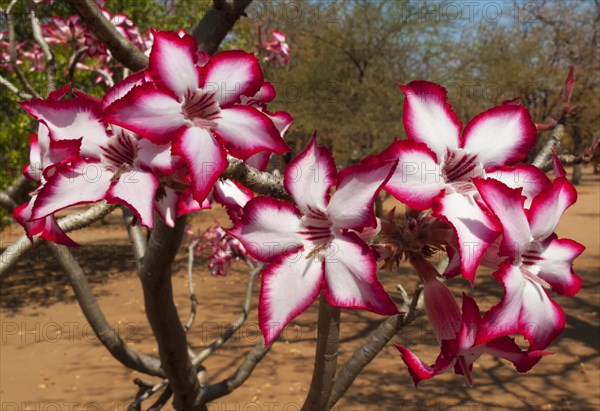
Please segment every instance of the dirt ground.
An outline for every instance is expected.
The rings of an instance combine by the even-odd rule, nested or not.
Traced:
[[[518,374],[509,363],[485,355],[474,367],[475,386],[470,389],[461,377],[448,373],[415,388],[395,348],[390,343],[361,374],[336,408],[341,411],[379,410],[400,411],[561,410],[600,411],[600,178],[587,167],[583,183],[578,188],[579,200],[566,214],[558,230],[558,236],[572,238],[584,244],[588,250],[576,261],[575,270],[584,280],[583,288],[576,297],[556,297],[567,314],[567,329],[550,348],[555,354],[545,358],[528,374]],[[67,280],[48,251],[43,247],[27,255],[0,280],[1,367],[0,378],[1,411],[24,410],[46,411],[67,410],[125,410],[137,391],[131,380],[144,376],[126,369],[113,359],[95,337],[75,301]],[[109,321],[131,347],[144,353],[157,355],[157,351],[144,311],[141,289],[135,271],[135,264],[119,211],[102,221],[72,235],[83,246],[74,250]],[[211,405],[209,411],[299,411],[306,394],[312,371],[316,330],[316,304],[288,327],[248,381],[230,395]],[[194,350],[201,350],[240,314],[247,276],[243,265],[236,266],[227,277],[212,277],[202,262],[195,265],[194,280],[199,301],[198,315],[189,339]],[[245,354],[259,339],[255,297],[248,321],[229,342],[206,362],[209,383],[221,381],[236,369]],[[344,362],[378,325],[382,317],[359,311],[343,311],[339,364]],[[437,353],[436,342],[424,316],[420,315],[412,325],[400,331],[394,341],[406,345],[427,361],[433,361]],[[183,247],[176,261],[174,287],[181,318],[186,321],[189,309],[186,276],[186,253]],[[478,276],[476,288],[470,291],[486,310],[502,295],[502,287],[485,271]],[[381,281],[390,293],[395,294],[395,284],[402,283],[408,291],[414,287],[416,276],[405,267],[398,272],[381,274]],[[226,214],[218,206],[193,217],[193,228],[205,227],[217,220],[227,224]],[[11,226],[2,232],[1,247],[5,248],[22,233],[19,227]],[[457,297],[470,286],[458,279],[453,288]]]

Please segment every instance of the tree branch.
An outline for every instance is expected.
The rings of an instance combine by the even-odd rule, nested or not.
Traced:
[[[216,52],[220,44],[239,18],[243,15],[246,8],[253,0],[235,0],[233,1],[223,1],[215,2],[213,6],[206,13],[202,19],[195,27],[192,32],[198,43],[199,48],[212,55]]]
[[[409,324],[415,319],[421,297],[423,287],[420,283],[415,290],[404,315],[399,314],[389,317],[378,326],[374,333],[370,336],[369,340],[353,353],[352,357],[345,363],[336,377],[333,386],[332,392],[326,410],[330,410],[345,393],[358,375],[380,352],[400,329]]]
[[[116,205],[108,204],[103,202],[92,207],[87,210],[80,213],[69,215],[58,220],[58,224],[65,233],[83,228],[87,226],[109,214],[116,208]],[[39,235],[35,236],[31,242],[25,234],[5,250],[0,257],[0,276],[4,275],[7,270],[26,252],[33,246],[45,242]]]
[[[333,387],[333,383],[336,372],[339,341],[340,313],[340,309],[329,305],[323,293],[321,293],[319,301],[318,324],[318,335],[314,366],[312,379],[309,391],[301,411],[325,411]]]
[[[227,395],[243,384],[251,375],[254,369],[270,349],[271,345],[266,347],[265,348],[263,339],[254,346],[252,350],[248,352],[239,368],[228,378],[216,384],[211,385],[203,389],[201,401],[204,404]]]
[[[291,197],[286,191],[283,185],[283,179],[267,172],[262,172],[246,164],[242,161],[237,159],[230,159],[228,168],[221,174],[221,178],[234,180],[239,182],[247,187],[260,194],[265,195],[284,200],[293,201]]]
[[[241,314],[236,321],[229,325],[222,335],[215,340],[206,348],[193,358],[192,362],[195,366],[199,365],[230,339],[235,333],[245,322],[249,314],[252,297],[253,286],[256,275],[264,268],[264,264],[261,264],[250,270],[247,285],[246,293],[244,303]]]
[[[195,293],[193,281],[193,271],[195,247],[197,246],[201,239],[195,239],[188,247],[188,287],[190,300],[191,304],[190,309],[190,313],[187,321],[184,327],[186,334],[191,328],[195,319],[198,301]]]
[[[552,155],[552,151],[556,149],[560,144],[565,132],[563,124],[559,123],[555,127],[550,138],[543,147],[535,158],[532,164],[540,169],[549,161],[551,162]]]
[[[110,326],[91,291],[89,284],[81,267],[67,247],[50,243],[50,249],[64,271],[68,276],[77,300],[84,315],[100,341],[108,350],[112,356],[128,368],[153,376],[165,377],[158,359],[135,351],[128,347],[115,330]]]
[[[174,407],[178,410],[203,410],[198,401],[201,388],[194,368],[189,357],[185,331],[180,321],[174,302],[171,278],[172,274],[172,264],[182,240],[186,223],[185,216],[178,219],[174,228],[170,228],[159,218],[155,218],[155,228],[151,236],[139,275],[143,289],[146,314],[157,342],[162,366],[166,374],[174,394]]]
[[[14,94],[20,99],[25,100],[29,100],[33,98],[33,96],[32,95],[20,90],[11,82],[6,78],[4,76],[0,75],[0,84],[1,84]]]
[[[109,20],[105,18],[100,9],[94,0],[67,0],[71,6],[79,14],[86,25],[102,43],[104,43],[111,53],[120,63],[134,71],[138,71],[144,69],[148,63],[148,59],[141,50],[136,47],[128,40],[119,33]]]
[[[36,4],[34,0],[29,0],[29,12],[33,35],[34,39],[42,51],[46,60],[47,90],[48,94],[56,89],[56,74],[57,70],[56,61],[47,43],[43,37],[41,27],[35,11]]]
[[[34,89],[18,66],[16,61],[17,59],[16,40],[14,24],[14,19],[12,13],[12,9],[18,0],[12,0],[6,9],[5,13],[8,29],[10,59],[11,66],[17,77],[23,86],[27,93],[36,98],[41,98],[40,94]]]
[[[128,232],[128,236],[132,244],[133,251],[138,267],[138,272],[141,267],[141,262],[146,252],[147,244],[146,236],[141,227],[135,220],[135,216],[131,210],[126,207],[122,206],[123,218]]]

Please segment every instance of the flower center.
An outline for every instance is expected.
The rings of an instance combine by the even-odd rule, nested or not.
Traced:
[[[442,173],[445,179],[448,183],[463,181],[470,181],[472,178],[484,176],[484,171],[475,154],[468,153],[461,149],[454,150],[448,150],[442,169]]]
[[[521,270],[525,278],[532,282],[538,284],[545,289],[549,289],[552,287],[547,282],[538,276],[540,263],[543,258],[541,255],[543,248],[539,241],[532,241],[526,245],[522,253],[520,258]]]
[[[326,249],[333,238],[332,227],[332,223],[328,215],[324,212],[318,209],[308,206],[309,212],[302,218],[303,230],[299,232],[305,239],[313,243],[313,246],[306,258],[308,259],[313,257]]]
[[[198,90],[190,96],[186,97],[182,105],[182,111],[190,127],[193,126],[209,129],[213,129],[217,125],[215,121],[219,118],[220,108],[216,98],[216,94],[204,91],[205,90]]]
[[[102,148],[102,155],[104,162],[108,167],[108,168],[116,170],[133,165],[137,152],[137,139],[129,133],[121,131],[116,135],[111,138],[107,146]]]

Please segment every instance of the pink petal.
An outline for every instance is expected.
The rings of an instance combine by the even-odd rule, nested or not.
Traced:
[[[126,95],[108,106],[105,111],[105,117],[107,121],[137,133],[147,138],[156,144],[165,144],[171,141],[187,123],[183,115],[181,105],[169,92],[157,89],[152,83],[145,83],[135,87]]]
[[[501,245],[500,252],[517,259],[522,253],[531,240],[531,234],[524,208],[524,199],[521,195],[521,190],[509,188],[498,180],[490,179],[474,179],[473,181],[486,204],[497,217],[502,225],[503,229],[503,237]]]
[[[74,161],[79,157],[83,138],[71,140],[57,140],[51,139],[48,149],[43,156],[41,165],[44,172],[44,175],[47,179],[51,174],[55,165],[57,166],[63,163]]]
[[[134,170],[121,173],[118,181],[113,184],[107,193],[106,200],[112,203],[124,204],[134,213],[143,225],[150,229],[153,229],[154,223],[154,217],[153,213],[154,207],[154,198],[159,185],[158,179],[152,173],[139,170]]]
[[[250,255],[261,261],[270,261],[279,256],[295,252],[303,247],[304,241],[302,237],[298,232],[302,231],[301,220],[301,215],[295,207],[288,202],[276,200],[268,197],[255,197],[246,204],[242,219],[228,232],[240,240]]]
[[[211,209],[211,205],[210,200],[206,199],[200,202],[196,201],[193,197],[191,188],[187,188],[183,193],[179,193],[177,201],[177,216],[181,216],[189,213],[194,212],[205,209]]]
[[[334,160],[330,151],[325,147],[321,146],[317,146],[316,137],[314,133],[306,148],[301,151],[287,166],[284,172],[284,184],[285,188],[305,215],[311,214],[311,208],[321,210],[325,210],[329,202],[330,190],[336,180],[337,172]]]
[[[517,371],[523,373],[528,371],[539,362],[542,356],[548,355],[550,353],[542,351],[534,351],[526,352],[521,350],[515,342],[514,340],[507,336],[503,336],[489,342],[484,347],[485,352],[491,355],[505,359],[513,363],[517,369]]]
[[[81,156],[99,159],[100,148],[108,138],[105,125],[101,120],[102,114],[99,104],[76,98],[64,101],[44,100],[33,100],[20,103],[25,110],[48,128],[50,136],[56,140],[72,140],[84,137],[81,146]]]
[[[458,336],[459,350],[465,351],[469,350],[474,346],[478,329],[481,322],[481,316],[479,308],[476,303],[475,300],[463,293],[462,298],[462,320]]]
[[[120,81],[108,90],[106,92],[103,97],[101,101],[101,105],[104,110],[111,104],[117,100],[123,97],[134,87],[142,84],[148,80],[146,80],[147,72],[144,70],[132,74]]]
[[[225,207],[230,218],[235,223],[240,219],[243,213],[243,208],[247,203],[254,196],[251,190],[236,182],[229,180],[218,180],[215,184],[213,191],[214,200]]]
[[[263,113],[269,117],[275,126],[278,130],[282,138],[284,137],[287,131],[291,126],[293,122],[292,116],[288,113],[284,111],[274,112],[274,113],[264,110],[263,109]]]
[[[463,135],[465,151],[476,154],[479,161],[487,168],[514,164],[524,159],[537,141],[537,131],[529,113],[523,106],[511,105],[501,105],[488,110],[476,116],[466,127]]]
[[[178,214],[177,205],[179,196],[177,192],[169,187],[164,186],[162,187],[163,193],[159,199],[155,199],[154,204],[154,209],[161,217],[169,227],[174,227]]]
[[[550,189],[543,192],[533,199],[532,204],[529,210],[528,218],[531,229],[532,236],[537,239],[543,239],[547,238],[553,233],[566,209],[576,202],[577,198],[577,193],[573,185],[565,178],[558,177],[554,181]]]
[[[396,140],[378,157],[382,160],[398,160],[398,165],[385,187],[386,191],[412,208],[422,210],[430,208],[433,200],[444,188],[446,184],[434,153],[424,144],[405,140],[401,141]]]
[[[197,49],[197,43],[193,36],[185,34],[182,38],[174,32],[161,31],[154,33],[154,42],[150,55],[148,68],[154,81],[159,85],[171,91],[182,101],[184,96],[198,89],[198,74],[196,65],[197,57],[196,53]]]
[[[263,75],[258,61],[253,54],[238,50],[221,51],[210,58],[204,69],[205,76],[202,83],[202,87],[206,90],[216,93],[217,98],[221,107],[230,105],[239,100],[241,95],[250,96],[254,96],[259,90],[264,83]]]
[[[280,256],[267,267],[262,273],[262,283],[259,302],[259,324],[265,340],[265,345],[270,345],[287,324],[310,306],[318,295],[322,285],[323,273],[322,263],[311,258],[307,259],[298,253]]]
[[[40,181],[41,179],[43,169],[40,146],[38,142],[38,134],[32,133],[30,136],[30,146],[29,163],[23,167],[23,175],[29,179],[37,181]]]
[[[246,164],[255,168],[261,171],[265,171],[268,165],[269,160],[272,152],[267,150],[254,154],[244,161]]]
[[[440,355],[433,366],[428,366],[424,363],[413,353],[408,349],[398,344],[394,344],[399,351],[403,360],[406,365],[413,380],[415,387],[419,384],[420,381],[430,379],[436,375],[443,373],[448,368],[452,365],[454,358]]]
[[[137,142],[137,149],[136,156],[134,161],[135,165],[141,168],[157,171],[165,175],[173,173],[176,166],[178,158],[174,158],[171,154],[171,145],[169,144],[157,145],[146,139],[140,138]]]
[[[553,171],[556,178],[561,177],[565,177],[566,179],[567,174],[565,169],[564,168],[560,159],[554,150],[552,150],[552,159]]]
[[[73,165],[66,165],[57,167],[54,174],[46,183],[42,188],[39,193],[33,209],[32,217],[36,219],[45,217],[67,207],[76,205],[96,202],[105,198],[106,193],[110,186],[113,173],[106,169],[99,163],[79,162]]]
[[[193,197],[200,203],[207,197],[222,172],[227,168],[228,164],[225,151],[215,140],[209,131],[196,127],[192,127],[185,130],[177,140],[173,146],[173,151],[181,156],[186,162],[191,177]]]
[[[441,86],[427,81],[414,81],[405,86],[400,86],[405,95],[404,112],[404,126],[409,140],[425,143],[436,155],[438,159],[444,158],[448,149],[459,149],[459,137],[462,126],[447,100],[447,90]]]
[[[498,271],[493,275],[504,285],[505,293],[500,303],[485,314],[477,336],[476,344],[485,343],[502,336],[518,332],[524,335],[530,343],[530,350],[544,349],[563,331],[565,323],[565,316],[560,306],[550,299],[544,289],[538,284],[528,280],[523,275],[520,268],[508,262],[501,265]]]
[[[24,227],[27,236],[32,242],[34,236],[41,233],[40,237],[58,244],[69,246],[78,246],[78,244],[76,243],[67,236],[58,225],[54,216],[49,216],[36,220],[31,220],[33,206],[36,200],[37,196],[33,196],[28,203],[23,204],[17,207],[13,212],[15,219],[20,225]]]
[[[245,159],[258,152],[266,150],[272,151],[279,154],[289,151],[289,148],[281,137],[279,132],[271,120],[264,114],[252,107],[238,105],[233,107],[221,110],[220,117],[217,121],[217,127],[212,131],[223,140],[230,154],[237,158]]]
[[[360,232],[365,227],[376,227],[377,223],[373,208],[376,196],[389,179],[396,168],[396,162],[383,162],[375,164],[352,165],[341,171],[338,175],[336,190],[328,206],[328,212],[332,222],[335,227],[355,230]]]
[[[584,246],[570,239],[561,239],[551,238],[543,244],[544,249],[540,255],[541,259],[537,261],[538,276],[550,284],[553,290],[562,295],[574,296],[582,286],[582,279],[574,273],[572,266],[574,259],[580,255],[585,250]]]
[[[71,87],[71,83],[67,84],[61,88],[53,91],[48,95],[48,100],[53,100],[57,101],[60,100],[67,94]]]
[[[487,248],[499,236],[501,228],[496,221],[488,216],[471,197],[456,193],[443,195],[435,201],[432,208],[434,216],[442,219],[452,226],[457,236],[463,277],[468,279],[473,285],[476,270]]]
[[[334,307],[368,310],[383,315],[393,315],[398,313],[398,309],[376,277],[376,262],[368,246],[352,233],[348,233],[344,235],[339,235],[331,242],[325,252],[324,262],[326,286],[324,291],[328,302]]]
[[[522,188],[522,194],[526,197],[524,205],[527,210],[530,206],[533,198],[540,193],[549,189],[552,183],[543,171],[533,165],[525,164],[519,164],[513,167],[501,167],[497,168],[493,171],[486,173],[486,177],[500,181],[509,187],[515,189]]]

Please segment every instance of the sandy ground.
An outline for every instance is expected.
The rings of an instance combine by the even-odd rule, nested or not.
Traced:
[[[566,214],[558,230],[559,236],[576,239],[588,248],[576,262],[575,269],[585,282],[577,297],[556,297],[567,313],[567,329],[550,348],[555,354],[545,358],[529,373],[522,375],[515,372],[511,364],[486,356],[477,363],[474,370],[475,386],[469,389],[462,378],[448,373],[415,388],[395,348],[391,345],[385,348],[357,379],[336,408],[341,411],[360,410],[420,411],[463,410],[555,410],[594,411],[600,409],[600,287],[600,177],[591,175],[589,167],[579,191],[579,201]],[[125,410],[137,391],[132,378],[144,377],[121,366],[96,339],[80,311],[67,281],[46,249],[42,248],[24,258],[1,279],[0,409],[45,411],[68,410]],[[135,264],[118,211],[104,220],[72,236],[83,245],[74,251],[93,286],[93,290],[109,321],[130,346],[144,353],[156,355],[157,351],[144,312],[141,289],[135,271]],[[316,330],[316,304],[288,327],[246,383],[230,395],[210,406],[210,410],[226,411],[299,410],[305,397],[312,370]],[[194,279],[199,300],[198,316],[190,335],[192,347],[198,350],[210,343],[240,312],[247,276],[243,265],[236,266],[227,277],[212,277],[201,262],[195,266]],[[255,297],[250,316],[245,324],[229,342],[206,362],[209,383],[218,382],[232,373],[259,338]],[[379,316],[357,311],[345,311],[342,315],[340,364],[344,362],[382,320]],[[408,346],[427,361],[433,361],[437,353],[436,341],[424,317],[420,315],[412,325],[400,331],[394,341]],[[185,251],[183,247],[176,262],[174,282],[176,301],[182,320],[188,319],[189,303],[187,292]],[[486,310],[502,295],[502,289],[487,272],[482,272],[472,293]],[[415,275],[405,267],[398,272],[382,274],[381,281],[392,295],[399,281],[410,291],[415,285]],[[206,227],[217,219],[227,225],[226,214],[218,207],[194,217],[193,227]],[[1,248],[5,248],[21,233],[20,228],[12,226],[2,232]],[[453,288],[457,297],[470,287],[459,279]]]

